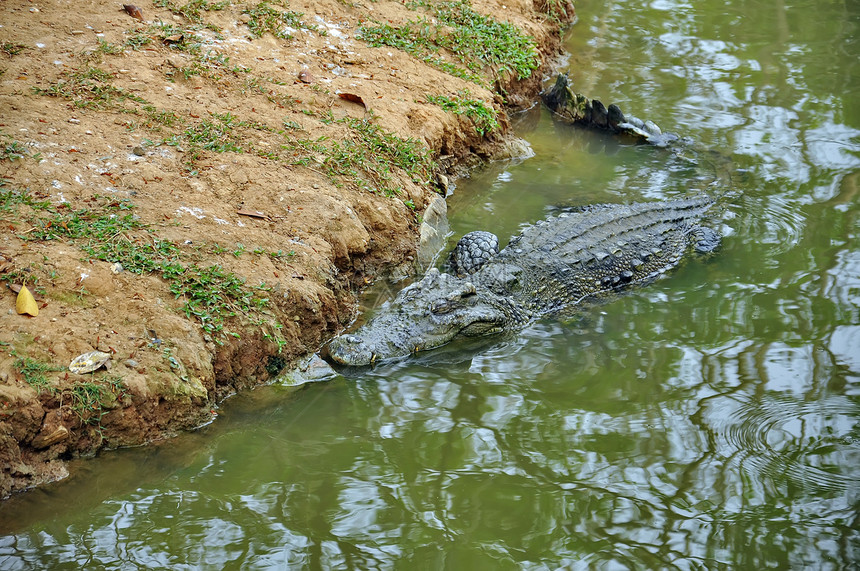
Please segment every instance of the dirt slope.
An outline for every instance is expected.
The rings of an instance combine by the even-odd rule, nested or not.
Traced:
[[[141,0],[132,8],[108,1],[6,0],[0,4],[0,389],[0,496],[64,476],[64,460],[108,448],[152,441],[212,420],[215,404],[234,391],[268,381],[323,344],[352,318],[356,292],[383,273],[412,271],[423,210],[464,165],[521,152],[508,133],[507,110],[533,104],[551,59],[557,56],[560,26],[573,18],[573,7],[561,0],[444,2]],[[67,368],[74,357],[96,349],[110,356],[110,368],[76,375]],[[23,284],[34,294],[39,315],[18,314],[16,289]]]

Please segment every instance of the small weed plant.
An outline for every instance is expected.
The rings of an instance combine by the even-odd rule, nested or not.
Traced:
[[[15,368],[23,377],[25,382],[40,395],[44,392],[51,394],[55,394],[57,389],[47,376],[46,373],[61,371],[63,368],[47,363],[37,361],[28,357],[18,357],[15,362]]]
[[[248,16],[247,25],[253,37],[261,37],[267,33],[281,39],[292,39],[291,30],[304,29],[322,33],[316,26],[305,24],[302,19],[303,13],[288,10],[287,2],[269,1],[263,1],[249,8],[245,8],[242,13]],[[278,9],[273,4],[278,5]]]
[[[482,101],[471,98],[471,94],[467,89],[458,93],[455,97],[426,95],[427,101],[440,106],[444,110],[459,115],[464,115],[472,119],[472,120],[479,135],[483,136],[498,128],[497,112],[491,107],[487,107]]]

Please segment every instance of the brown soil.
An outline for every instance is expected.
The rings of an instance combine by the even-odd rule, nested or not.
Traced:
[[[396,26],[428,14],[428,9],[397,2],[351,2],[343,0],[248,2],[137,0],[143,20],[134,19],[119,3],[106,1],[4,0],[0,6],[0,144],[0,297],[0,496],[63,477],[65,460],[104,449],[153,441],[212,420],[216,403],[235,391],[269,381],[303,356],[314,353],[353,318],[357,291],[382,274],[414,272],[417,239],[423,210],[463,166],[513,153],[506,111],[533,104],[559,46],[559,21],[573,17],[572,5],[558,0],[472,0],[474,11],[512,24],[535,40],[542,66],[524,80],[490,65],[479,71],[484,86],[446,73],[395,47],[372,47],[355,36],[362,22],[378,22]],[[234,300],[214,311],[225,320],[214,325],[189,313],[190,291],[170,291],[174,281],[160,269],[116,263],[109,253],[131,248],[156,266],[174,260],[186,267],[216,268],[243,281],[250,305]],[[251,34],[253,8],[299,11],[308,29],[296,29],[290,38]],[[465,95],[497,112],[498,126],[481,135],[474,117],[447,111],[425,97]],[[95,349],[111,354],[111,369],[79,375],[67,370],[72,358]],[[410,172],[403,163],[378,161],[398,139],[427,159]],[[17,313],[13,286],[23,283],[37,295],[38,317]],[[360,146],[390,135],[389,147]],[[333,158],[338,148],[354,156],[354,163]],[[447,61],[459,62],[453,54],[441,50]],[[561,17],[546,16],[554,6]]]

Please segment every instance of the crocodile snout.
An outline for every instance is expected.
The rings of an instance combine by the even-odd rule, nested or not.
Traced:
[[[366,344],[356,335],[346,335],[336,338],[329,343],[328,352],[330,358],[337,363],[344,365],[358,366],[371,364],[374,359],[374,354]]]

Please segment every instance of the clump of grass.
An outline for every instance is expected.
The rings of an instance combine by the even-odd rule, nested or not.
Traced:
[[[134,30],[126,40],[123,45],[128,48],[132,49],[133,51],[137,51],[153,42],[153,37],[144,33]]]
[[[11,136],[7,134],[0,128],[0,161],[4,160],[13,161],[21,159],[25,157],[30,157],[36,160],[37,162],[41,160],[41,153],[31,154],[26,146],[17,141]],[[0,182],[0,187],[4,186],[1,180]]]
[[[351,131],[353,136],[342,141],[335,141],[329,147],[321,146],[325,158],[324,162],[331,178],[344,177],[355,181],[369,191],[386,196],[395,196],[401,193],[401,188],[395,184],[392,169],[399,169],[417,183],[424,183],[429,179],[432,166],[428,150],[415,139],[402,139],[386,131],[372,121],[373,115],[366,118],[360,119],[348,117],[337,120],[327,117],[324,122],[345,124]]]
[[[14,365],[16,369],[24,378],[25,382],[29,385],[40,395],[43,391],[52,394],[56,393],[57,389],[44,373],[60,371],[64,369],[55,365],[34,360],[28,357],[18,357]]]
[[[26,49],[28,49],[26,45],[8,42],[0,43],[0,51],[1,51],[11,58],[19,54]]]
[[[569,20],[570,15],[568,10],[573,8],[573,5],[567,0],[539,0],[535,2],[535,7],[541,12],[547,15],[550,19],[558,24]]]
[[[252,7],[243,9],[242,13],[248,16],[247,25],[253,37],[261,37],[268,32],[278,38],[285,39],[292,39],[291,29],[303,29],[320,32],[316,26],[306,24],[302,21],[303,13],[288,10],[287,2],[278,2],[262,1]],[[272,6],[273,2],[286,10],[281,10]]]
[[[330,115],[319,118],[325,124],[343,124],[350,130],[351,136],[342,141],[331,141],[325,136],[313,140],[294,136],[294,132],[303,128],[297,123],[285,120],[283,129],[276,131],[286,139],[280,149],[263,151],[254,148],[247,134],[248,129],[274,134],[275,129],[264,124],[252,121],[241,121],[231,113],[215,114],[188,127],[172,144],[187,143],[189,147],[187,165],[193,175],[197,164],[205,151],[216,152],[252,153],[274,160],[289,160],[291,164],[304,166],[323,165],[332,182],[351,181],[372,192],[386,196],[395,196],[401,192],[393,172],[398,169],[416,183],[425,183],[429,178],[432,167],[429,151],[415,139],[403,139],[386,131],[373,122],[372,112],[362,119],[346,117],[336,120]]]
[[[22,204],[30,207],[36,210],[45,210],[51,207],[51,202],[37,200],[23,190],[11,188],[6,188],[6,183],[0,177],[0,212],[12,213],[16,211],[18,206]]]
[[[100,422],[102,416],[106,413],[102,409],[101,403],[103,387],[93,382],[85,382],[83,383],[75,383],[70,390],[71,402],[71,409],[79,418],[83,424],[96,424]]]
[[[479,72],[489,66],[500,76],[511,72],[518,79],[528,78],[539,65],[539,56],[533,40],[522,33],[514,26],[477,13],[472,9],[469,0],[457,0],[431,4],[427,2],[413,2],[408,6],[426,8],[436,20],[423,17],[398,27],[380,23],[360,26],[360,37],[373,46],[385,45],[401,49],[449,73],[462,77],[469,73],[437,56],[442,48],[452,54],[472,72]],[[473,82],[476,76],[469,74]]]
[[[98,380],[75,383],[68,392],[71,399],[70,409],[76,414],[83,424],[100,424],[102,417],[109,412],[110,402],[120,400],[126,393],[126,387],[121,377],[115,376],[105,376]]]
[[[484,84],[480,76],[444,59],[438,55],[439,47],[436,41],[436,35],[430,26],[425,20],[414,22],[408,22],[398,28],[387,24],[368,25],[360,27],[360,37],[372,46],[377,47],[384,45],[402,50],[451,75],[479,84]]]
[[[194,125],[187,128],[184,133],[185,137],[194,147],[215,152],[242,152],[244,144],[242,140],[234,134],[235,128],[246,126],[243,122],[237,121],[236,117],[228,112],[223,114],[212,114],[212,119],[205,119]]]
[[[164,110],[160,110],[151,105],[143,105],[143,111],[148,120],[147,125],[148,127],[153,128],[158,125],[168,127],[172,127],[177,124],[181,123],[181,119],[172,111]]]
[[[208,0],[190,0],[186,3],[181,5],[170,0],[154,0],[154,4],[159,7],[168,9],[174,14],[182,16],[192,22],[199,24],[204,23],[203,14],[204,11],[221,11],[231,4],[231,0],[223,0],[216,2],[212,2]],[[206,25],[210,28],[217,31],[216,26]]]
[[[439,20],[454,28],[454,32],[449,35],[442,35],[439,41],[440,45],[475,62],[493,67],[500,73],[512,72],[519,79],[527,78],[540,64],[538,53],[533,40],[519,31],[515,26],[506,22],[500,22],[475,12],[466,0],[439,4],[436,8],[436,15]]]
[[[28,154],[26,148],[17,141],[12,140],[3,145],[2,150],[0,153],[0,160],[8,160],[12,161],[22,158]]]
[[[97,47],[95,51],[99,54],[110,55],[118,55],[124,52],[124,48],[122,45],[114,44],[105,41],[98,37],[98,42]]]
[[[194,32],[202,27],[198,25],[182,26],[160,22],[151,24],[147,27],[145,33],[149,36],[154,38],[171,49],[196,56],[202,54],[203,39]]]
[[[478,133],[483,136],[499,127],[496,110],[491,107],[487,107],[482,101],[478,100],[472,99],[468,89],[460,92],[454,97],[450,97],[442,95],[437,96],[427,95],[425,96],[428,102],[438,105],[444,110],[459,115],[464,115],[472,119]]]
[[[33,87],[34,93],[54,97],[60,97],[71,101],[76,107],[92,109],[113,109],[126,110],[124,104],[129,101],[140,104],[149,103],[143,98],[111,84],[114,78],[112,74],[100,68],[89,66],[84,69],[75,71],[69,74],[66,79],[61,80],[45,89]]]
[[[202,155],[203,151],[209,151],[219,153],[230,152],[241,153],[254,151],[253,145],[249,143],[244,131],[251,130],[273,132],[274,130],[266,125],[255,121],[241,121],[228,112],[223,114],[212,113],[210,119],[204,119],[193,125],[188,126],[178,139],[187,142],[189,146],[189,152],[186,164],[192,174],[196,174],[195,165]]]

